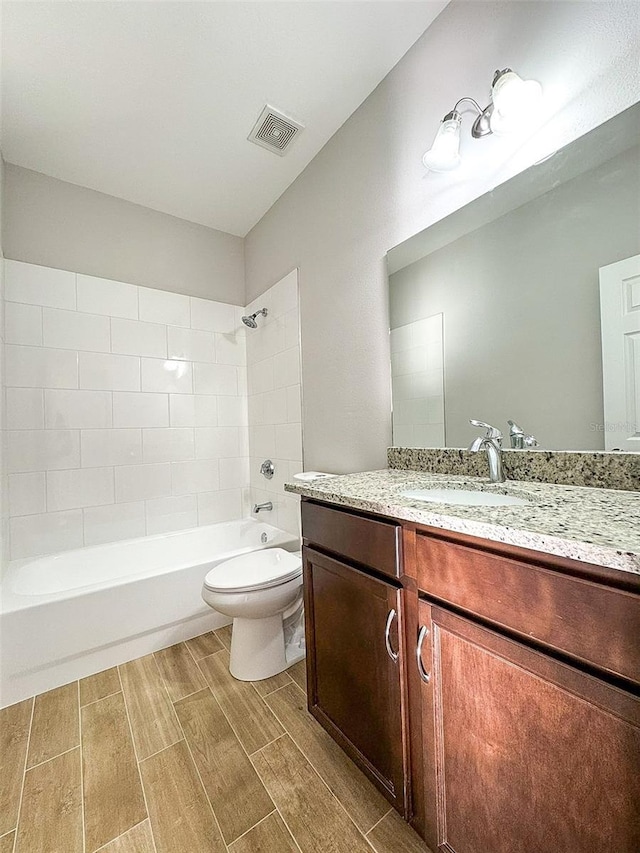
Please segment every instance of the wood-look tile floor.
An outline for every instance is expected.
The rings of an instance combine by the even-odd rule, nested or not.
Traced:
[[[304,661],[272,679],[254,683],[237,682],[228,672],[230,628],[223,628],[29,699],[0,711],[0,853],[287,853],[430,853],[424,844],[306,711]]]

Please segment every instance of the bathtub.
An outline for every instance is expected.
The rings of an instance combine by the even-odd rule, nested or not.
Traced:
[[[229,619],[211,610],[200,597],[203,578],[212,567],[229,558],[258,549],[272,547],[299,550],[298,538],[260,521],[247,519],[74,550],[55,555],[10,562],[3,575],[0,587],[0,708],[31,696],[227,624]]]

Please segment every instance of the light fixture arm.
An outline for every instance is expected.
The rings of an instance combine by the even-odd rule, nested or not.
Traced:
[[[458,110],[459,105],[463,103],[463,102],[467,102],[471,103],[479,114],[483,114],[483,110],[475,99],[465,96],[457,101],[453,109],[454,112]]]

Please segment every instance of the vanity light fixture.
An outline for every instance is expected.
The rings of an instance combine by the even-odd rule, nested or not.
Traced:
[[[430,171],[445,172],[457,168],[461,161],[459,150],[462,118],[458,108],[463,103],[468,102],[478,113],[471,130],[472,138],[480,138],[493,133],[500,135],[515,130],[531,117],[540,103],[542,95],[542,86],[535,80],[524,80],[510,68],[495,71],[492,84],[490,104],[483,110],[474,98],[466,97],[461,98],[450,112],[445,115],[441,122],[432,146],[423,156],[423,163]]]

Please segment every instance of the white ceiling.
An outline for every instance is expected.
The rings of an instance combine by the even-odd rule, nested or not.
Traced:
[[[448,0],[414,2],[198,2],[3,2],[2,7],[2,154],[9,162],[240,236],[247,233],[437,16]],[[302,121],[307,127],[282,158],[245,140],[266,102]]]

